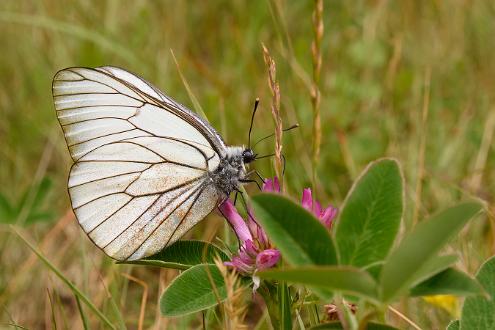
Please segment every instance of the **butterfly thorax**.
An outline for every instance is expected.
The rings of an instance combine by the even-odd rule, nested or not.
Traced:
[[[243,157],[244,148],[240,147],[228,147],[226,156],[221,159],[218,166],[210,175],[212,181],[218,191],[226,196],[229,196],[231,192],[240,189],[241,181],[245,177],[246,173]]]

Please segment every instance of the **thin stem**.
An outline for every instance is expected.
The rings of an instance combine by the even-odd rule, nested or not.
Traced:
[[[266,283],[260,287],[257,292],[262,296],[265,302],[270,319],[273,329],[280,329],[279,309],[276,300],[273,298],[277,296],[277,288],[272,285],[268,283]]]
[[[207,117],[201,105],[196,97],[192,91],[192,90],[181,70],[178,62],[172,49],[170,49],[171,54],[174,61],[176,65],[177,70],[184,86],[185,87],[190,99],[193,104],[194,110],[198,113],[204,118],[207,119]]]
[[[272,95],[272,101],[271,110],[275,125],[275,171],[280,183],[281,189],[283,192],[283,183],[282,170],[283,166],[282,155],[282,137],[283,131],[281,114],[280,109],[280,90],[278,81],[276,79],[276,65],[267,48],[262,44],[264,60],[268,68],[268,81],[269,85]]]
[[[417,330],[422,330],[420,327],[407,317],[403,314],[391,306],[388,306],[388,309],[395,314],[405,321],[410,325]]]
[[[125,273],[121,273],[121,275],[143,287],[143,292],[141,301],[139,318],[138,325],[138,329],[141,330],[143,329],[145,312],[146,308],[146,304],[148,295],[148,285],[143,281],[135,277]]]
[[[313,110],[313,149],[312,160],[313,164],[312,169],[312,176],[313,190],[315,191],[318,161],[319,162],[321,143],[321,119],[320,110],[321,96],[319,88],[320,76],[322,63],[321,46],[321,42],[324,30],[323,19],[323,0],[315,0],[315,7],[313,13],[313,22],[314,38],[311,46],[313,70],[313,78],[311,90],[311,102]]]
[[[420,139],[420,143],[418,153],[418,163],[416,183],[415,196],[415,206],[412,221],[413,226],[418,222],[419,216],[419,212],[421,205],[423,182],[424,177],[425,157],[425,152],[427,137],[427,122],[429,109],[430,95],[431,69],[428,67],[425,73],[424,84],[424,90],[422,111],[421,120]]]

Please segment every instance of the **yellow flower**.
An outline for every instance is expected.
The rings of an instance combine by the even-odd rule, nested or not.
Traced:
[[[435,306],[442,308],[451,314],[453,317],[458,318],[460,317],[459,299],[455,296],[451,295],[434,295],[432,296],[428,296],[422,297],[425,301]]]

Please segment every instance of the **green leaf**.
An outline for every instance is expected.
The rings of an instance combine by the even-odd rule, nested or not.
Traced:
[[[416,273],[415,279],[412,285],[415,285],[420,283],[445,270],[454,264],[458,259],[458,255],[444,255],[442,256],[437,256],[427,261],[417,274]]]
[[[43,177],[38,186],[39,187],[33,188],[36,189],[35,194],[33,199],[32,208],[33,210],[37,210],[43,207],[43,205],[46,199],[47,198],[52,187],[53,186],[52,181],[49,177]]]
[[[46,222],[50,221],[55,218],[55,213],[50,211],[45,211],[47,212],[38,212],[30,213],[27,217],[24,224],[29,225],[35,223],[42,222]]]
[[[441,272],[422,282],[411,289],[410,294],[412,296],[443,295],[455,295],[462,296],[483,294],[483,289],[477,281],[466,274],[452,268],[449,268]]]
[[[446,330],[459,330],[460,328],[460,321],[458,320],[453,320],[455,321],[451,321],[447,327]]]
[[[492,257],[482,265],[476,277],[479,283],[483,286],[490,298],[480,297],[481,296],[466,298],[462,310],[460,324],[462,329],[495,329],[495,256]]]
[[[310,328],[310,330],[333,330],[333,329],[337,330],[344,329],[340,321],[333,321],[335,322],[324,323]],[[369,322],[364,329],[369,330],[396,330],[397,328],[384,324],[375,323],[373,322]]]
[[[292,265],[333,265],[337,264],[337,259],[334,244],[326,228],[309,212],[302,207],[288,199],[278,194],[265,194],[256,195],[252,200],[256,218],[271,240],[287,261]]]
[[[335,236],[341,264],[363,267],[382,260],[386,257],[397,235],[403,212],[403,177],[398,162],[392,159],[384,159],[370,163],[356,181],[347,196],[335,229]]]
[[[15,212],[8,199],[4,195],[0,194],[0,223],[8,223],[6,224],[13,223],[15,220]]]
[[[227,261],[228,257],[220,248],[213,244],[207,242],[194,240],[180,240],[156,254],[140,260],[118,262],[116,263],[129,264],[135,264],[160,267],[164,268],[187,269],[197,264],[214,263],[214,259],[218,255],[222,261]]]
[[[303,266],[282,270],[276,269],[263,271],[258,273],[261,278],[275,280],[280,280],[285,281],[338,291],[349,294],[365,297],[373,301],[377,300],[377,285],[374,279],[366,272],[357,268],[349,266]]]
[[[214,306],[226,299],[226,289],[224,280],[219,270],[215,265],[209,264],[200,264],[190,268],[182,273],[174,279],[162,295],[160,299],[160,308],[162,315],[169,317],[176,317],[200,311]]]
[[[468,221],[481,210],[481,205],[477,203],[471,202],[452,207],[419,223],[402,241],[389,257],[386,262],[381,273],[381,277],[380,284],[382,292],[382,301],[387,302],[392,300],[405,291],[422,276],[424,275],[424,269],[428,267],[428,263],[449,240],[454,235],[459,232]]]

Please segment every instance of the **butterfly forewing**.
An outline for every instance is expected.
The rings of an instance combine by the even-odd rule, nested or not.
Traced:
[[[68,185],[73,209],[81,226],[91,239],[111,257],[121,260],[143,258],[159,251],[178,239],[195,224],[212,211],[220,197],[207,174],[218,167],[220,157],[225,154],[225,144],[212,127],[190,111],[166,96],[146,81],[124,70],[112,67],[92,68],[71,68],[60,71],[54,78],[53,93],[57,116],[63,129],[71,156],[75,162],[70,173]]]

